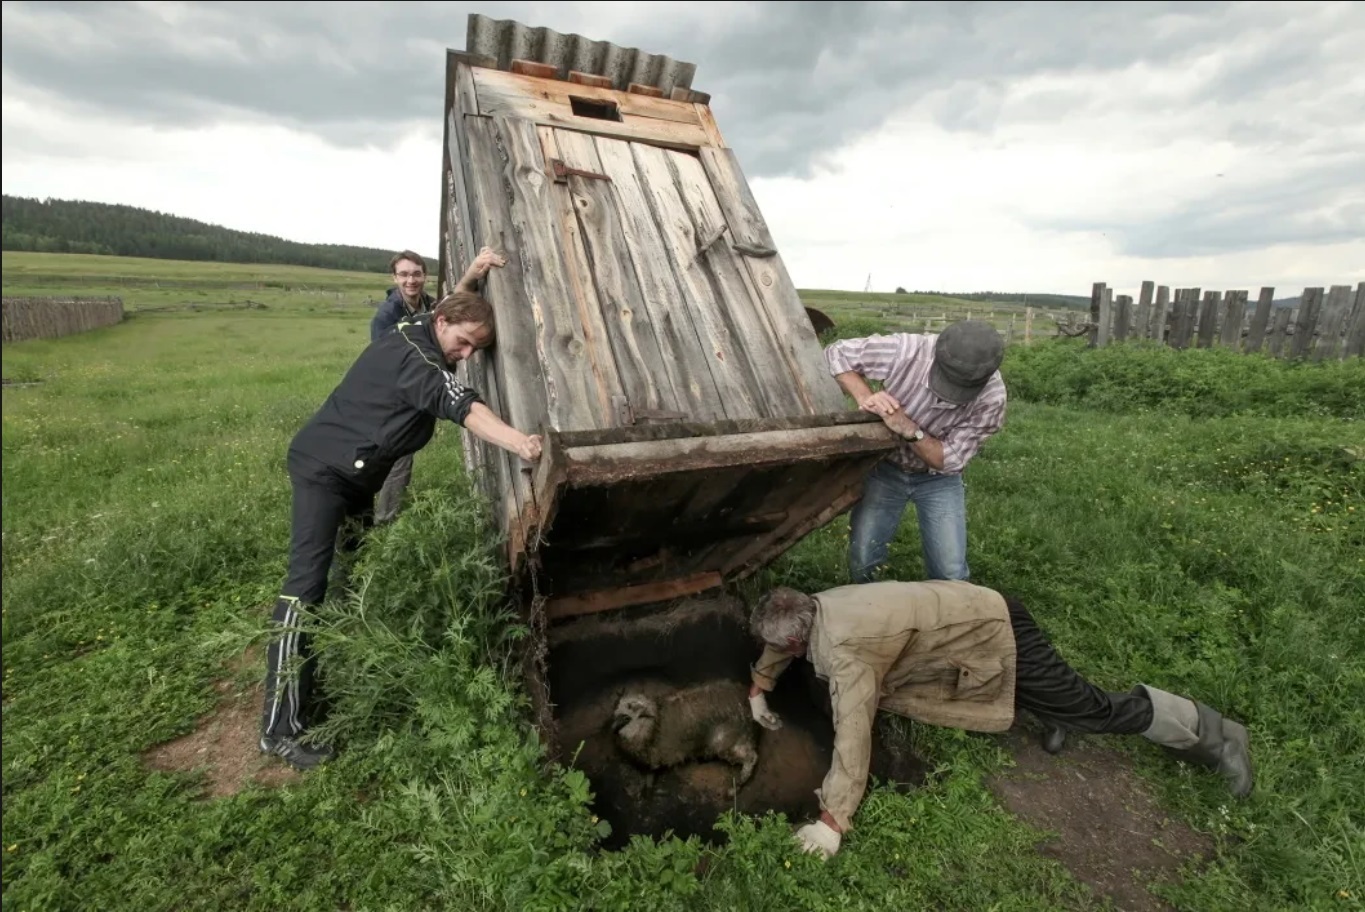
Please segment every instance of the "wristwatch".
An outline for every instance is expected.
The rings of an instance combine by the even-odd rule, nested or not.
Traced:
[[[921,440],[926,436],[922,428],[917,428],[913,434],[907,435],[906,434],[905,439],[912,444]]]

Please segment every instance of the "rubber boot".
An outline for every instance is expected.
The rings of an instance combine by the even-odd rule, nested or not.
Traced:
[[[1031,713],[1034,719],[1038,722],[1042,729],[1042,733],[1040,737],[1040,744],[1046,752],[1053,755],[1057,754],[1064,748],[1066,740],[1066,730],[1051,718],[1035,713]]]
[[[1137,685],[1133,691],[1143,690],[1153,704],[1153,721],[1142,736],[1167,748],[1178,758],[1216,771],[1222,775],[1233,795],[1244,799],[1254,788],[1254,775],[1249,753],[1249,735],[1242,724],[1226,718],[1208,705],[1144,685]]]
[[[1044,721],[1044,730],[1041,741],[1044,750],[1050,754],[1056,755],[1064,748],[1066,739],[1066,730],[1053,723]]]

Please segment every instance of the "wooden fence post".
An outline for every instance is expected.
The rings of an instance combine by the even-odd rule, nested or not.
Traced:
[[[1238,350],[1241,346],[1243,325],[1245,321],[1248,292],[1244,290],[1233,290],[1226,293],[1223,314],[1223,319],[1219,343],[1223,347]]]
[[[1357,287],[1349,325],[1347,333],[1344,353],[1345,357],[1352,357],[1365,355],[1365,282],[1360,282]]]
[[[1311,287],[1305,289],[1301,300],[1290,350],[1290,357],[1295,358],[1303,357],[1309,353],[1321,308],[1323,293],[1323,287]]]
[[[1091,327],[1089,333],[1089,343],[1091,347],[1097,347],[1104,344],[1100,339],[1101,329],[1101,318],[1100,314],[1101,300],[1106,287],[1106,283],[1098,282],[1092,284],[1092,293],[1090,305],[1090,317]],[[1107,332],[1104,340],[1107,341]]]
[[[1115,341],[1120,342],[1126,341],[1132,307],[1132,297],[1128,295],[1118,295],[1115,302],[1113,336]]]
[[[1149,337],[1149,329],[1151,322],[1151,309],[1153,300],[1154,282],[1144,280],[1141,284],[1137,308],[1134,320],[1133,333],[1136,338],[1140,339]]]
[[[1263,286],[1260,290],[1257,306],[1249,327],[1246,345],[1244,350],[1248,353],[1254,353],[1260,350],[1265,339],[1268,324],[1270,319],[1275,288]]]
[[[1168,335],[1168,321],[1170,317],[1170,290],[1168,286],[1158,286],[1150,324],[1148,328],[1148,337],[1159,342],[1165,341]]]
[[[1187,348],[1193,339],[1198,312],[1200,288],[1196,287],[1177,290],[1175,311],[1170,346],[1177,349]]]
[[[1032,307],[1026,307],[1024,331],[1024,344],[1027,346],[1031,344],[1032,329],[1034,312]]]
[[[1099,323],[1096,338],[1096,347],[1106,347],[1110,338],[1113,312],[1112,290],[1106,286],[1101,291],[1098,319]]]
[[[1285,354],[1285,342],[1288,336],[1289,327],[1297,308],[1291,306],[1282,308],[1275,313],[1273,325],[1269,339],[1269,351],[1272,356],[1278,358]]]
[[[1197,347],[1202,348],[1212,347],[1216,336],[1219,308],[1221,297],[1221,292],[1209,290],[1205,292],[1203,301],[1199,316],[1198,336]]]
[[[1313,360],[1318,361],[1328,358],[1335,358],[1338,347],[1341,340],[1342,330],[1349,318],[1352,302],[1352,290],[1349,285],[1332,285],[1321,313],[1318,336],[1313,351]]]

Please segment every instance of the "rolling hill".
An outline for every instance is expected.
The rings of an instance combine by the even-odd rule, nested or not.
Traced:
[[[293,265],[356,271],[387,273],[389,260],[394,251],[345,245],[301,243],[259,233],[241,231],[137,207],[75,200],[37,199],[4,195],[1,249],[9,251],[98,254],[180,260]]]

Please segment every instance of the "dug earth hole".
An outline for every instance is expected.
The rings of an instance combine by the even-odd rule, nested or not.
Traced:
[[[638,687],[655,694],[711,681],[732,681],[745,689],[757,648],[747,629],[747,615],[740,600],[723,595],[558,622],[547,632],[546,677],[556,730],[552,742],[559,762],[582,770],[593,786],[593,812],[612,825],[601,847],[615,851],[637,834],[652,838],[695,836],[714,845],[725,841],[715,822],[728,809],[759,816],[771,810],[784,813],[794,825],[814,818],[820,811],[815,795],[830,765],[833,739],[826,684],[816,678],[808,661],[794,661],[768,698],[769,706],[784,719],[779,731],[757,728],[758,762],[750,781],[731,796],[736,767],[720,761],[692,762],[652,773],[627,757],[616,742],[611,721],[619,693]],[[1002,737],[1016,764],[989,780],[988,787],[1008,812],[1047,834],[1038,845],[1040,855],[1058,861],[1100,900],[1126,912],[1163,912],[1174,908],[1150,891],[1149,884],[1178,881],[1182,866],[1213,857],[1213,842],[1167,814],[1121,753],[1098,746],[1095,739],[1072,736],[1062,755],[1047,755],[1026,723],[1019,722]],[[925,782],[927,767],[881,719],[874,730],[873,776],[892,787],[913,789]]]
[[[553,741],[559,762],[579,769],[590,779],[595,797],[593,812],[611,825],[611,834],[601,842],[605,850],[621,849],[636,834],[658,839],[670,833],[684,839],[693,836],[715,845],[725,840],[714,824],[727,809],[760,816],[769,811],[783,812],[795,824],[814,818],[821,812],[815,795],[829,767],[833,741],[826,685],[815,677],[808,662],[795,661],[768,697],[769,707],[783,718],[782,728],[773,731],[754,725],[759,760],[749,781],[732,794],[737,767],[714,759],[652,771],[628,758],[617,743],[612,722],[618,695],[638,687],[658,696],[708,682],[733,681],[738,699],[743,700],[757,650],[742,602],[725,594],[558,622],[547,633],[546,675],[556,730]],[[876,727],[872,774],[886,783],[914,787],[923,782],[927,767]]]

